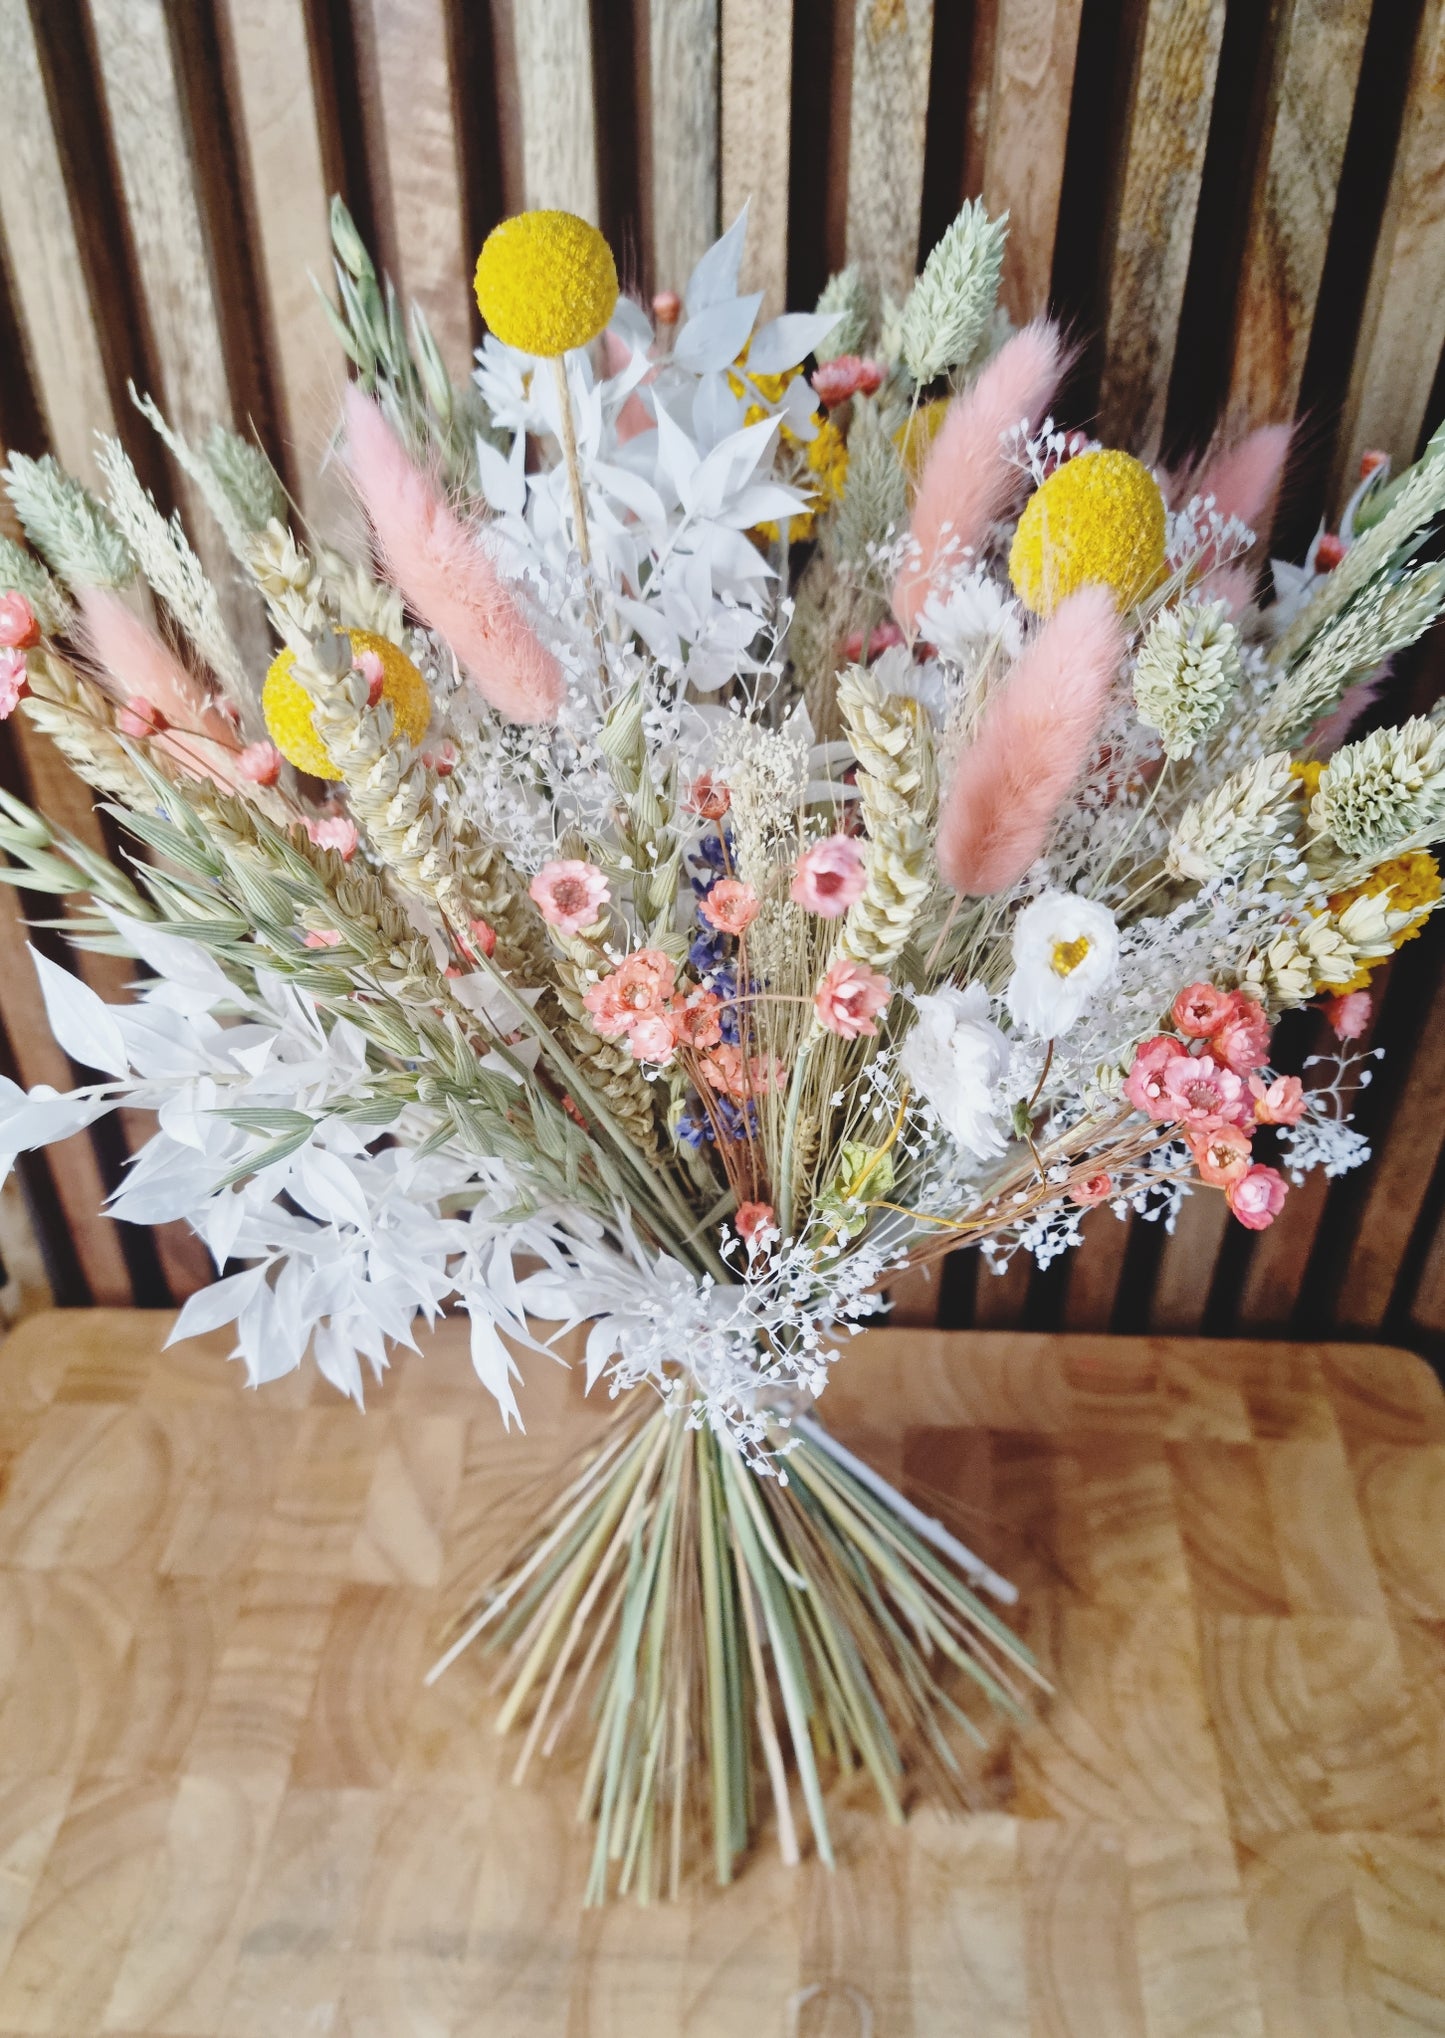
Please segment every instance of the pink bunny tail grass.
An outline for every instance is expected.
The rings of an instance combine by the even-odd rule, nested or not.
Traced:
[[[1232,563],[1216,568],[1204,576],[1197,587],[1201,599],[1224,602],[1229,621],[1237,621],[1253,603],[1256,593],[1258,576],[1254,568],[1238,563]]]
[[[108,690],[123,701],[139,697],[155,709],[164,729],[150,740],[194,775],[204,776],[225,791],[245,791],[247,785],[238,768],[239,740],[232,724],[210,701],[203,686],[168,647],[112,590],[81,587],[75,590],[81,617],[80,639],[88,660],[108,681]]]
[[[353,382],[344,395],[348,467],[373,532],[384,570],[415,614],[443,638],[487,702],[511,722],[533,724],[555,722],[563,700],[565,682],[560,664],[539,640],[478,533],[468,528],[449,506],[439,485],[417,469],[378,407]]]
[[[1327,760],[1348,738],[1355,724],[1378,696],[1392,673],[1392,661],[1387,661],[1370,676],[1347,689],[1334,709],[1311,730],[1304,747],[1314,759]]]
[[[1056,811],[1087,764],[1127,642],[1109,590],[1090,584],[1066,598],[1027,645],[1007,679],[986,706],[976,738],[960,757],[942,809],[937,842],[938,863],[945,879],[958,894],[971,897],[991,896],[1013,885],[1045,849]]]
[[[1267,537],[1266,525],[1274,506],[1292,439],[1292,427],[1272,424],[1253,431],[1242,440],[1207,459],[1194,482],[1193,492],[1200,496],[1212,495],[1220,514],[1237,518],[1261,537]]]
[[[967,548],[977,552],[990,526],[1008,507],[1023,478],[1003,455],[1000,440],[1023,420],[1036,421],[1051,400],[1068,360],[1057,326],[1040,319],[1016,333],[981,371],[969,389],[954,401],[931,446],[919,480],[910,527],[911,547],[894,585],[893,610],[907,635],[914,636],[937,569]]]

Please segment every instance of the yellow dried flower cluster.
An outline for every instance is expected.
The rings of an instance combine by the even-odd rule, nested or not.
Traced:
[[[921,404],[895,432],[894,439],[911,485],[916,486],[934,441],[949,411],[950,398],[936,397]]]
[[[552,357],[589,343],[606,327],[620,294],[614,258],[608,242],[596,228],[572,213],[555,209],[521,213],[500,223],[489,235],[478,258],[475,275],[475,298],[489,328],[503,343],[527,354]]]
[[[1008,562],[1015,589],[1031,612],[1046,617],[1074,590],[1091,583],[1109,586],[1121,611],[1135,606],[1158,581],[1164,563],[1166,538],[1165,507],[1160,490],[1150,471],[1130,455],[1107,448],[1081,454],[1058,467],[1031,496],[1019,521]]]
[[[1400,926],[1390,925],[1386,937],[1394,951],[1420,934],[1442,892],[1441,873],[1435,858],[1427,852],[1419,851],[1399,856],[1379,865],[1366,879],[1329,898],[1330,911],[1338,918],[1344,916],[1352,905],[1363,900],[1379,900],[1388,912],[1391,923],[1400,915],[1410,915]],[[1346,992],[1365,988],[1383,957],[1374,958],[1363,964],[1356,976],[1342,988]]]
[[[282,755],[298,769],[325,780],[339,780],[342,776],[315,730],[310,694],[294,674],[294,653],[284,648],[269,668],[262,692],[262,708],[267,730]],[[431,698],[421,673],[398,647],[385,638],[354,628],[348,634],[353,658],[358,663],[364,653],[375,654],[382,669],[382,697],[392,705],[395,733],[411,744],[419,743],[431,719]]]

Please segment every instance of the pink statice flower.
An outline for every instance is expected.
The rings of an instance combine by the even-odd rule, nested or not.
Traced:
[[[750,1253],[764,1249],[767,1235],[777,1232],[776,1214],[772,1205],[762,1201],[746,1201],[739,1204],[734,1215],[733,1224],[738,1235],[749,1247]]]
[[[629,1051],[635,1060],[663,1067],[673,1059],[677,1043],[669,1013],[639,1017],[628,1030],[626,1037]]]
[[[711,1088],[737,1101],[782,1089],[786,1081],[786,1072],[780,1059],[756,1055],[746,1062],[740,1046],[725,1044],[711,1049],[701,1057],[700,1065],[705,1079]]]
[[[1172,1017],[1181,1034],[1194,1038],[1208,1038],[1230,1017],[1232,1007],[1229,994],[1206,982],[1197,982],[1182,990],[1175,999],[1172,1008]]]
[[[700,1051],[721,1043],[721,1001],[717,994],[699,986],[690,991],[685,998],[673,1004],[668,1015],[676,1044]]]
[[[1189,1059],[1177,1038],[1159,1034],[1137,1048],[1123,1091],[1131,1105],[1156,1122],[1170,1122],[1178,1115],[1177,1107],[1166,1086],[1166,1072],[1174,1062]]]
[[[166,716],[148,699],[138,694],[129,697],[117,713],[116,725],[122,734],[136,740],[152,738],[164,732],[167,726]]]
[[[284,760],[278,748],[266,739],[243,746],[236,759],[237,768],[242,777],[258,785],[268,787],[276,784],[280,776]]]
[[[889,619],[874,627],[867,640],[867,657],[870,663],[879,658],[884,651],[905,642],[903,632],[897,623]],[[851,663],[859,662],[864,656],[865,639],[861,631],[850,632],[844,643],[844,656]]]
[[[1339,1040],[1344,1041],[1360,1037],[1368,1027],[1372,1008],[1371,994],[1363,989],[1326,999],[1322,1007]]]
[[[1241,1179],[1250,1166],[1251,1150],[1249,1136],[1238,1125],[1223,1119],[1187,1128],[1186,1138],[1202,1181],[1211,1186],[1224,1187]]]
[[[865,965],[841,956],[828,968],[814,996],[814,1012],[821,1026],[847,1040],[876,1035],[875,1017],[887,1007],[891,994],[889,979]]]
[[[610,889],[603,873],[589,862],[577,859],[557,859],[544,864],[530,882],[529,893],[547,923],[565,936],[573,936],[596,924],[610,899]]]
[[[1210,1036],[1210,1051],[1214,1058],[1241,1076],[1247,1076],[1267,1062],[1271,1029],[1267,1016],[1261,1007],[1242,993],[1237,991],[1231,994],[1229,1012]]]
[[[1111,1175],[1105,1171],[1098,1171],[1070,1187],[1067,1200],[1081,1208],[1094,1207],[1108,1200],[1115,1191]]]
[[[0,720],[8,719],[29,691],[26,659],[22,650],[4,646],[0,651]]]
[[[675,972],[672,960],[661,950],[641,949],[629,954],[616,969],[587,988],[583,1000],[597,1032],[607,1038],[621,1038],[643,1019],[665,1016],[670,1006]]]
[[[796,861],[790,891],[791,900],[823,918],[838,918],[860,897],[866,886],[866,863],[861,849],[853,839],[844,835],[833,835],[817,843],[800,855]]]
[[[883,363],[853,355],[840,355],[818,367],[810,378],[813,389],[826,408],[835,408],[856,394],[871,396],[881,386],[885,371]]]
[[[342,934],[336,930],[313,930],[306,934],[303,945],[310,950],[327,949],[339,946],[342,940]]]
[[[724,877],[713,884],[699,903],[700,915],[721,932],[735,936],[741,935],[756,918],[759,910],[759,900],[752,886],[736,878]]]
[[[460,757],[456,744],[449,739],[444,739],[437,744],[421,752],[421,760],[424,766],[432,771],[439,777],[446,777],[454,773]]]
[[[1257,1123],[1265,1125],[1290,1126],[1298,1124],[1306,1109],[1303,1086],[1299,1078],[1292,1075],[1280,1076],[1267,1083],[1256,1073],[1249,1076],[1249,1088],[1254,1100],[1254,1114]]]
[[[1285,1180],[1276,1170],[1256,1163],[1225,1190],[1231,1212],[1248,1229],[1258,1231],[1269,1227],[1283,1207],[1288,1192]]]
[[[345,861],[349,861],[356,852],[359,840],[357,828],[352,820],[343,815],[328,815],[318,820],[308,820],[306,824],[308,837],[316,847],[335,851]]]
[[[40,643],[41,633],[38,621],[28,600],[17,591],[0,592],[0,648],[22,651],[36,647]]]

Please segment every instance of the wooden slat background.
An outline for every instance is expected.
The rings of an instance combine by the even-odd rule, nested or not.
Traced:
[[[566,204],[600,221],[634,290],[680,286],[695,255],[746,199],[753,210],[747,280],[775,307],[809,304],[831,269],[856,258],[897,295],[963,198],[977,194],[1014,218],[1003,292],[1017,318],[1053,302],[1081,343],[1064,410],[1165,459],[1201,446],[1221,416],[1237,427],[1293,413],[1303,421],[1275,548],[1298,557],[1324,511],[1333,516],[1371,445],[1407,462],[1445,406],[1445,0],[824,0],[0,0],[0,76],[6,80],[6,154],[0,182],[0,446],[56,452],[89,475],[94,427],[118,430],[162,501],[190,510],[188,491],[126,402],[126,378],[154,391],[183,425],[216,414],[258,430],[307,514],[324,526],[341,511],[335,476],[316,470],[341,366],[306,277],[327,272],[327,195],[339,189],[401,288],[420,299],[455,373],[477,338],[469,269],[489,224],[523,205]],[[1194,1198],[1174,1235],[1093,1214],[1090,1249],[1040,1274],[1022,1265],[996,1280],[968,1254],[898,1293],[904,1318],[968,1325],[1384,1336],[1445,1354],[1445,929],[1430,929],[1381,976],[1374,1040],[1389,1051],[1361,1111],[1378,1153],[1365,1174],[1297,1194],[1273,1230],[1254,1239],[1222,1221],[1219,1198]],[[202,1264],[184,1237],[113,1230],[94,1210],[142,1128],[118,1123],[27,1163],[23,1183],[55,1300],[159,1304],[188,1291]],[[68,1080],[20,947],[23,912],[49,906],[0,891],[0,1068],[27,1083]],[[17,717],[0,740],[0,779],[97,843],[107,839],[84,791]],[[1389,714],[1430,704],[1445,682],[1439,637],[1401,662]],[[1279,1057],[1291,1067],[1324,1044],[1316,1017],[1297,1014],[1283,1030]],[[117,996],[123,969],[93,957],[80,965],[103,993]]]

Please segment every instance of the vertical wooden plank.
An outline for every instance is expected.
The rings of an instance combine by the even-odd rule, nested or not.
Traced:
[[[1067,1331],[1108,1332],[1113,1320],[1133,1219],[1120,1220],[1104,1205],[1084,1220],[1082,1245],[1071,1255],[1062,1324]]]
[[[0,0],[0,75],[6,79],[6,170],[0,178],[0,223],[6,266],[24,336],[27,358],[51,446],[63,464],[80,477],[95,483],[94,431],[115,428],[99,324],[87,290],[78,235],[28,0]]]
[[[658,288],[681,288],[697,259],[718,233],[719,161],[719,0],[650,0],[648,45],[650,90],[652,275]],[[757,48],[766,51],[769,67],[777,61],[770,40]]]
[[[1370,12],[1370,0],[1277,0],[1277,26],[1261,160],[1252,196],[1249,229],[1241,271],[1226,412],[1230,428],[1236,432],[1293,414],[1306,358]]]
[[[460,380],[469,370],[472,342],[471,272],[474,260],[465,215],[463,167],[457,128],[457,95],[446,0],[358,0],[354,11],[359,65],[370,118],[369,143],[387,262],[400,292],[420,303],[452,375]]]
[[[599,216],[599,188],[590,11],[587,0],[494,0],[493,12],[499,44],[511,50],[515,69],[515,99],[521,131],[522,202],[527,208],[554,207],[570,210],[597,224]]]
[[[1127,150],[1108,281],[1105,358],[1100,405],[1104,431],[1146,458],[1157,452],[1162,431],[1194,227],[1225,18],[1225,0],[1150,0],[1133,75]]]
[[[1166,1238],[1160,1257],[1149,1315],[1149,1329],[1155,1333],[1178,1333],[1201,1328],[1218,1252],[1231,1217],[1222,1192],[1200,1188],[1187,1197],[1180,1209],[1173,1234]]]
[[[853,0],[853,22],[846,227],[846,259],[859,262],[880,287],[898,299],[905,295],[916,273],[920,228],[925,139],[930,77],[933,16],[932,0]]]
[[[742,273],[742,289],[764,292],[763,318],[774,316],[785,309],[787,296],[789,174],[792,70],[792,12],[767,0],[721,0],[721,225],[728,226],[747,202],[749,223]]]
[[[1441,1214],[1433,1234],[1428,1254],[1408,1310],[1408,1317],[1412,1326],[1437,1338],[1445,1337],[1445,1213]]]
[[[1419,25],[1406,104],[1386,207],[1376,245],[1351,380],[1340,427],[1335,487],[1337,500],[1353,488],[1363,451],[1377,446],[1391,452],[1401,465],[1411,459],[1426,419],[1426,410],[1445,338],[1445,0],[1427,0]]]
[[[993,29],[992,72],[982,191],[989,213],[1010,212],[1010,228],[1001,284],[1001,300],[1012,318],[1022,323],[1045,309],[1049,294],[1081,12],[1081,0],[999,0]]]
[[[975,0],[971,24],[962,192],[963,197],[979,197],[983,195],[988,143],[993,107],[995,53],[1001,11],[1009,0]]]
[[[1445,1144],[1445,1057],[1440,1048],[1445,1035],[1445,976],[1443,972],[1435,984],[1428,1012],[1414,1031],[1415,1044],[1408,1075],[1367,1171],[1367,1187],[1347,1254],[1334,1313],[1339,1325],[1358,1331],[1379,1329],[1388,1311],[1399,1271]]]
[[[311,281],[330,286],[329,195],[319,132],[317,100],[303,0],[221,0],[217,18],[237,111],[238,141],[261,287],[268,354],[272,362],[281,446],[275,449],[307,515],[324,530],[333,530],[346,493],[335,463],[321,464],[338,403],[344,366]]]
[[[1027,1251],[1019,1250],[1013,1256],[1002,1274],[994,1274],[980,1253],[977,1259],[974,1322],[979,1329],[1011,1329],[1021,1327],[1024,1323],[1034,1268],[1033,1258]]]

